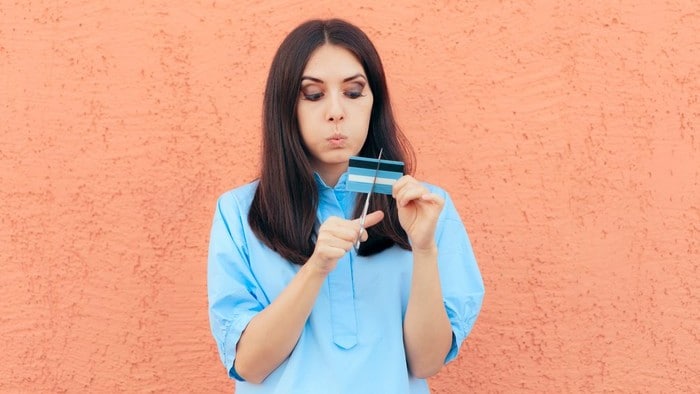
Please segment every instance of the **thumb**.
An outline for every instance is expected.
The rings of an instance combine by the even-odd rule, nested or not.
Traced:
[[[381,221],[382,221],[384,217],[384,213],[382,211],[378,210],[368,214],[365,218],[365,220],[364,227],[367,228],[371,227],[377,224]],[[357,223],[359,223],[361,219],[356,219]]]

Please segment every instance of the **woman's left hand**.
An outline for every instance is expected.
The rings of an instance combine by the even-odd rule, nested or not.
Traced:
[[[409,175],[405,175],[398,180],[393,186],[392,193],[397,202],[399,222],[407,234],[414,251],[419,250],[428,250],[435,247],[435,242],[434,235],[438,218],[444,205],[444,199],[436,194],[432,193],[418,181]]]

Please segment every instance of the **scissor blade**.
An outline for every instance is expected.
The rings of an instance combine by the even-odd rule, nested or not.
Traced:
[[[369,192],[367,198],[368,201],[370,196],[373,192],[374,188],[375,187],[378,175],[378,172],[380,168],[380,163],[383,151],[383,148],[381,148],[377,159],[377,165],[375,170],[372,184]]]
[[[383,148],[381,148],[377,160],[377,166],[375,170],[372,184],[366,198],[360,220],[360,229],[359,236],[356,242],[355,247],[356,249],[359,248],[360,242],[361,237],[364,230],[364,226],[367,213],[369,206],[370,198],[373,192],[376,182],[378,176],[378,172],[380,168],[380,163],[383,151]]]

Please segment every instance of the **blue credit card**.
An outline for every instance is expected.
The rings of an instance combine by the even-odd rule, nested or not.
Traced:
[[[352,156],[349,161],[348,179],[346,185],[346,190],[363,193],[370,193],[376,172],[377,177],[373,192],[391,195],[393,184],[404,175],[404,163],[399,161],[385,160],[379,160],[371,158]],[[378,162],[380,170],[376,171]]]

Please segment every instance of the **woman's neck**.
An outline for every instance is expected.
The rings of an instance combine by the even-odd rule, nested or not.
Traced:
[[[315,168],[315,170],[327,186],[334,188],[338,182],[343,173],[347,171],[348,164],[346,163],[331,167],[326,165],[325,168]]]

